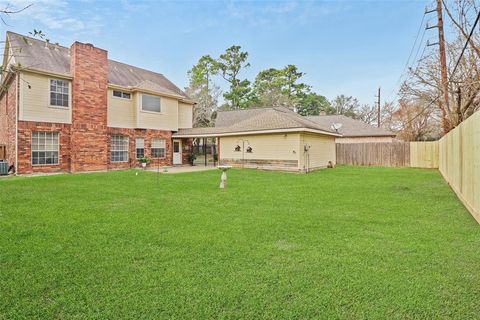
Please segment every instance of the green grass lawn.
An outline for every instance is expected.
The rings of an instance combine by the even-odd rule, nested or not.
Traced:
[[[25,178],[0,179],[0,319],[64,318],[197,319],[213,318],[246,319],[364,318],[397,319],[451,318],[466,319],[480,317],[480,228],[435,170],[339,167],[305,175],[245,170],[230,170],[228,190],[218,190],[220,171],[213,171],[171,175],[132,171]]]

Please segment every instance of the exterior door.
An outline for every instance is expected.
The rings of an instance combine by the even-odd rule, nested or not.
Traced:
[[[181,140],[173,140],[173,163],[174,165],[178,165],[182,164],[182,145]]]

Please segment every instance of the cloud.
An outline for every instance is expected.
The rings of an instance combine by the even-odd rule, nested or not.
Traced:
[[[148,9],[148,7],[147,3],[143,2],[127,0],[121,0],[121,3],[123,7],[126,11],[133,12],[139,12]]]
[[[258,27],[283,28],[287,28],[293,25],[303,25],[315,22],[318,19],[333,15],[349,9],[350,8],[344,1],[336,2],[302,1],[269,1],[265,2],[243,1],[236,1],[232,0],[227,2],[226,13],[233,19],[239,20],[251,26]]]
[[[68,2],[64,0],[17,0],[13,3],[4,0],[0,0],[0,8],[4,8],[8,6],[12,9],[21,9],[31,4],[32,6],[17,14],[12,14],[7,17],[8,21],[22,20],[26,21],[30,20],[32,25],[37,29],[58,30],[67,31],[78,34],[89,33],[98,33],[103,24],[98,14],[90,10],[83,10],[79,12],[70,6]]]

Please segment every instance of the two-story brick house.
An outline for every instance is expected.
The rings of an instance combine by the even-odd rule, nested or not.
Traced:
[[[7,32],[3,66],[8,72],[3,73],[0,91],[0,145],[5,145],[8,162],[21,174],[40,172],[74,172],[129,168],[138,165],[137,159],[144,156],[151,158],[153,165],[172,165],[186,163],[192,140],[171,137],[178,129],[192,128],[192,110],[194,102],[181,90],[161,74],[142,69],[108,59],[107,51],[88,44],[76,42],[69,48],[14,33]]]

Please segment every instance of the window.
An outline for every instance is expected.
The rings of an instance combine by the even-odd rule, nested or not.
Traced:
[[[131,94],[126,92],[115,90],[113,90],[113,96],[126,99],[130,99],[131,98]]]
[[[111,162],[127,162],[129,158],[128,155],[128,148],[129,140],[127,136],[115,135],[111,137]]]
[[[136,138],[136,158],[139,159],[144,157],[145,156],[144,147],[144,139],[142,138]]]
[[[180,142],[176,141],[174,141],[173,146],[173,152],[175,153],[179,153],[180,151]]]
[[[164,158],[165,156],[165,147],[166,143],[165,139],[161,139],[155,138],[152,141],[152,146],[151,151],[153,159],[154,158]]]
[[[142,110],[147,111],[156,112],[161,112],[160,97],[143,94],[142,97]]]
[[[40,165],[59,164],[59,132],[32,132],[32,165]]]
[[[55,106],[68,107],[69,105],[69,84],[67,81],[61,80],[57,80],[54,79],[50,80],[50,105]]]

